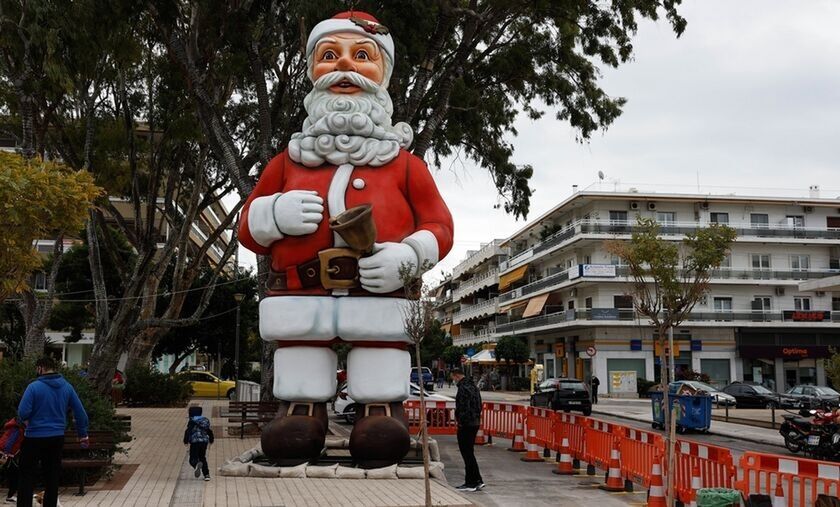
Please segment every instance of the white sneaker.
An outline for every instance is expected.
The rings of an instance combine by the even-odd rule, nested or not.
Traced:
[[[484,482],[481,482],[476,486],[476,490],[479,491],[485,488],[486,484]]]
[[[15,496],[11,496],[13,497],[6,497],[5,502],[7,503],[16,504],[17,502],[17,497]]]
[[[211,480],[210,476],[205,476],[204,479],[204,481],[209,481]]]

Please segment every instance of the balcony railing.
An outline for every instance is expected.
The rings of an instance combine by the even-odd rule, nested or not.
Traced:
[[[498,298],[492,298],[492,299],[478,303],[478,304],[467,306],[462,305],[460,310],[453,315],[453,322],[457,323],[474,318],[480,317],[484,315],[492,316],[498,313],[499,303]]]
[[[609,221],[579,220],[527,249],[511,257],[501,269],[508,269],[524,262],[535,255],[554,248],[581,234],[628,235],[641,229],[635,221]],[[738,237],[750,237],[776,239],[788,238],[803,239],[825,239],[836,240],[840,239],[840,229],[834,228],[820,228],[794,227],[787,224],[771,224],[763,225],[747,223],[726,224],[735,229]],[[696,232],[698,228],[708,227],[710,223],[682,222],[660,224],[660,236],[677,236]]]
[[[463,332],[460,335],[453,337],[453,345],[463,345],[480,341],[491,341],[496,332],[495,326],[492,325],[487,327]]]
[[[736,269],[721,268],[712,271],[711,276],[712,281],[719,280],[769,280],[773,281],[818,279],[833,276],[840,274],[840,269],[807,270]],[[562,284],[570,280],[572,274],[580,269],[576,266],[567,270],[542,278],[516,289],[503,293],[498,297],[501,304],[544,289]],[[627,266],[616,266],[616,277],[630,277],[630,271]],[[615,278],[597,277],[598,280],[614,280]]]
[[[496,333],[501,334],[576,321],[633,321],[637,319],[647,321],[646,317],[640,315],[632,309],[596,308],[592,309],[568,310],[518,320],[510,321],[507,316],[501,316],[496,318]],[[815,321],[811,320],[796,321],[786,317],[783,311],[714,311],[710,312],[691,312],[684,322],[796,322],[801,325],[810,325]],[[840,323],[840,311],[816,311],[804,313],[828,313],[830,318],[821,322]]]
[[[456,266],[453,270],[453,277],[457,278],[458,277],[469,269],[477,265],[486,259],[491,257],[494,255],[502,255],[503,252],[500,246],[503,240],[495,240],[485,245],[479,250],[470,255]]]
[[[473,277],[466,281],[461,283],[458,288],[453,291],[453,296],[455,299],[459,299],[484,287],[498,283],[499,276],[499,272],[498,268],[493,268],[486,272]]]

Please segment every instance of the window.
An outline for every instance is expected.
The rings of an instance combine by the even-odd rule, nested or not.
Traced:
[[[729,269],[731,268],[731,254],[727,254],[721,263],[720,268]]]
[[[840,229],[840,217],[835,216],[831,216],[826,218],[827,222],[827,228],[832,229]]]
[[[628,215],[627,211],[609,211],[609,218],[611,223],[617,223],[622,225],[627,222]]]
[[[790,256],[790,263],[792,271],[807,271],[810,267],[810,262],[809,255],[795,254]]]
[[[623,309],[633,309],[633,300],[632,296],[626,295],[617,295],[613,297],[614,301],[614,308]]]
[[[769,227],[769,214],[751,213],[750,218],[752,228],[765,228]]]
[[[592,263],[590,255],[586,255],[585,257],[584,255],[584,264],[590,264]]]
[[[767,312],[771,311],[771,302],[772,298],[769,296],[755,296],[752,304],[752,308],[754,311]]]
[[[751,254],[751,265],[753,269],[764,270],[770,270],[770,254]]]
[[[804,216],[800,215],[786,215],[786,220],[788,227],[798,228],[802,228],[805,226],[804,221]]]
[[[716,297],[713,299],[714,303],[714,310],[718,312],[725,312],[732,311],[732,297]]]
[[[810,297],[796,296],[794,299],[794,310],[807,311],[811,310],[811,301]]]
[[[722,212],[710,212],[710,222],[720,224],[729,224],[729,214]]]
[[[625,266],[627,265],[625,260],[621,257],[611,253],[610,264],[618,266]]]
[[[789,394],[795,395],[799,395],[803,394],[803,389],[801,386],[797,386],[790,391]]]
[[[573,310],[575,307],[575,301],[573,300],[569,300],[567,304],[567,306],[569,310]]]
[[[835,311],[840,311],[840,297],[833,297],[832,300],[832,310]]]
[[[659,224],[668,225],[673,225],[676,221],[675,212],[656,212],[656,220]]]
[[[46,276],[44,272],[35,272],[34,278],[33,285],[34,290],[39,291],[46,291],[47,289]]]
[[[592,297],[589,297],[585,298],[585,307],[588,308],[592,308],[592,305],[593,301]],[[836,298],[834,299],[838,299],[838,304],[840,304],[840,298]]]

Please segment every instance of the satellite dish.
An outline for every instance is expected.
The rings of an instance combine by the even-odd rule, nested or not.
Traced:
[[[603,172],[604,171],[599,170],[598,172],[598,176],[600,180],[604,180],[605,176]]]

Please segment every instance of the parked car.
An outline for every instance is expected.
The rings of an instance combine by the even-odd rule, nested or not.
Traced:
[[[591,415],[592,407],[588,386],[582,381],[571,378],[550,378],[537,385],[530,401],[531,406],[542,407],[549,407],[553,410],[580,411],[586,416]]]
[[[234,399],[236,385],[235,381],[223,380],[206,371],[192,370],[181,372],[177,374],[186,377],[193,390],[193,395],[201,397],[226,397],[229,399]]]
[[[711,396],[713,404],[718,405],[727,405],[734,406],[736,403],[736,399],[732,396],[723,392],[712,386],[703,382],[697,381],[677,381],[671,383],[669,386],[669,391],[671,394],[675,394],[680,391],[681,387],[685,385],[692,391],[703,391],[707,393]]]
[[[431,370],[427,367],[422,367],[422,383],[424,387],[428,390],[434,390],[434,377]],[[410,382],[418,385],[421,383],[418,377],[417,367],[413,367],[411,371],[410,378]]]
[[[795,408],[808,408],[837,407],[840,402],[840,393],[829,387],[825,386],[803,385],[797,385],[785,392],[785,394],[794,399]]]
[[[781,395],[773,392],[759,384],[743,382],[733,382],[722,390],[735,398],[737,408],[786,408],[794,406],[794,399],[786,395]]]
[[[353,424],[355,420],[355,414],[356,402],[347,394],[347,385],[345,384],[339,388],[337,396],[333,404],[334,413],[338,416],[344,418],[347,423]],[[454,398],[440,394],[430,393],[426,390],[424,394],[425,401],[455,401]],[[419,400],[420,388],[417,384],[412,382],[410,385],[410,393],[409,400]]]

